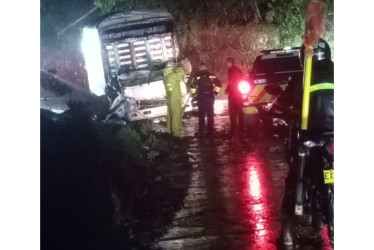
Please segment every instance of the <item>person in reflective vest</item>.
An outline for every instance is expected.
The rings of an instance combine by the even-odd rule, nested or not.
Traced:
[[[180,83],[185,74],[184,68],[178,66],[173,62],[168,62],[164,71],[164,81],[167,98],[167,128],[169,133],[177,137],[181,136],[182,122],[182,98],[181,87]]]
[[[202,63],[199,67],[199,71],[192,80],[190,89],[192,94],[196,96],[198,108],[199,123],[199,127],[198,136],[203,136],[205,127],[205,116],[207,116],[208,124],[208,134],[212,135],[214,131],[214,105],[215,95],[220,94],[222,84],[221,83],[216,76],[209,72],[206,64]]]

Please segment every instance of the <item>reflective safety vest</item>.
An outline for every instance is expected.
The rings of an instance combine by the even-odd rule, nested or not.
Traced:
[[[172,96],[176,98],[181,98],[182,94],[181,95],[181,90],[180,83],[182,78],[184,77],[185,73],[182,67],[178,67],[174,70],[170,69],[165,69],[164,72],[164,81],[166,93],[168,97]]]
[[[197,73],[197,75],[192,79],[190,91],[193,95],[197,94],[197,98],[199,99],[208,98],[214,98],[214,95],[217,95],[221,90],[222,85],[221,83],[216,76],[207,71],[201,71]]]

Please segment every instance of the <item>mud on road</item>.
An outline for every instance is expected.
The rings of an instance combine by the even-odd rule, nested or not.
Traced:
[[[281,206],[288,166],[286,162],[284,145],[278,137],[259,135],[258,131],[250,131],[249,135],[232,138],[227,135],[229,127],[229,120],[227,116],[216,116],[215,121],[216,135],[212,138],[206,138],[198,139],[193,136],[197,129],[197,120],[195,116],[184,121],[183,151],[176,155],[168,163],[163,174],[167,176],[169,189],[159,185],[142,202],[142,209],[137,211],[137,224],[134,234],[140,248],[149,249],[282,249],[279,240],[281,225]],[[304,239],[298,249],[329,249],[327,240],[305,232]]]

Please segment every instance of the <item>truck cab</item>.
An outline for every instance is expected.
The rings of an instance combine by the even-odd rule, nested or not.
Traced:
[[[119,12],[108,16],[101,21],[94,28],[84,27],[83,32],[83,40],[87,37],[97,37],[99,43],[93,52],[94,44],[82,41],[82,46],[93,48],[90,53],[84,53],[91,92],[97,95],[109,95],[108,91],[115,91],[122,95],[121,99],[122,107],[116,113],[118,117],[131,121],[158,118],[167,115],[166,93],[163,81],[163,71],[168,61],[176,61],[179,56],[179,49],[172,15],[164,10],[143,10]],[[183,99],[182,107],[186,106],[190,98],[185,83],[182,79],[181,86]],[[90,70],[95,76],[90,77]],[[96,54],[96,59],[93,59],[93,54]]]
[[[303,70],[300,63],[299,54],[299,47],[292,47],[294,48],[289,48],[269,50],[265,50],[261,51],[261,55],[257,56],[252,69],[247,80],[248,81],[245,93],[242,93],[242,101],[244,114],[249,116],[253,115],[262,114],[268,111],[271,104],[274,99],[274,97],[265,91],[265,86],[269,84],[278,84],[283,90],[287,87],[289,80],[293,77],[303,75]]]

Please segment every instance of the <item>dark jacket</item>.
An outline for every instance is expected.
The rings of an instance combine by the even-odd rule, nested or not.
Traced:
[[[238,98],[238,96],[240,100],[241,96],[238,87],[239,82],[243,79],[243,72],[238,68],[239,67],[233,66],[228,69],[228,85],[226,89],[226,90],[228,94],[229,98]]]
[[[319,90],[310,94],[310,103],[309,112],[308,129],[329,130],[333,130],[334,110],[334,99],[333,90]],[[303,99],[303,75],[299,75],[292,78],[284,94],[279,98],[279,104],[285,107],[293,106],[293,114],[300,119]],[[334,65],[332,61],[323,60],[325,61],[319,61],[313,62],[311,82],[311,86],[322,83],[334,83]]]
[[[315,91],[310,93],[310,107],[308,125],[308,129],[314,129],[328,131],[333,131],[334,127],[334,90],[327,89]],[[332,61],[318,61],[313,63],[312,70],[313,70],[311,82],[311,86],[323,83],[327,83],[334,84],[334,65]]]
[[[216,76],[212,74],[208,71],[199,71],[193,78],[191,84],[191,93],[193,94],[197,94],[197,100],[210,99],[214,99],[214,95],[217,95],[221,90],[222,83],[221,85],[221,83]]]

